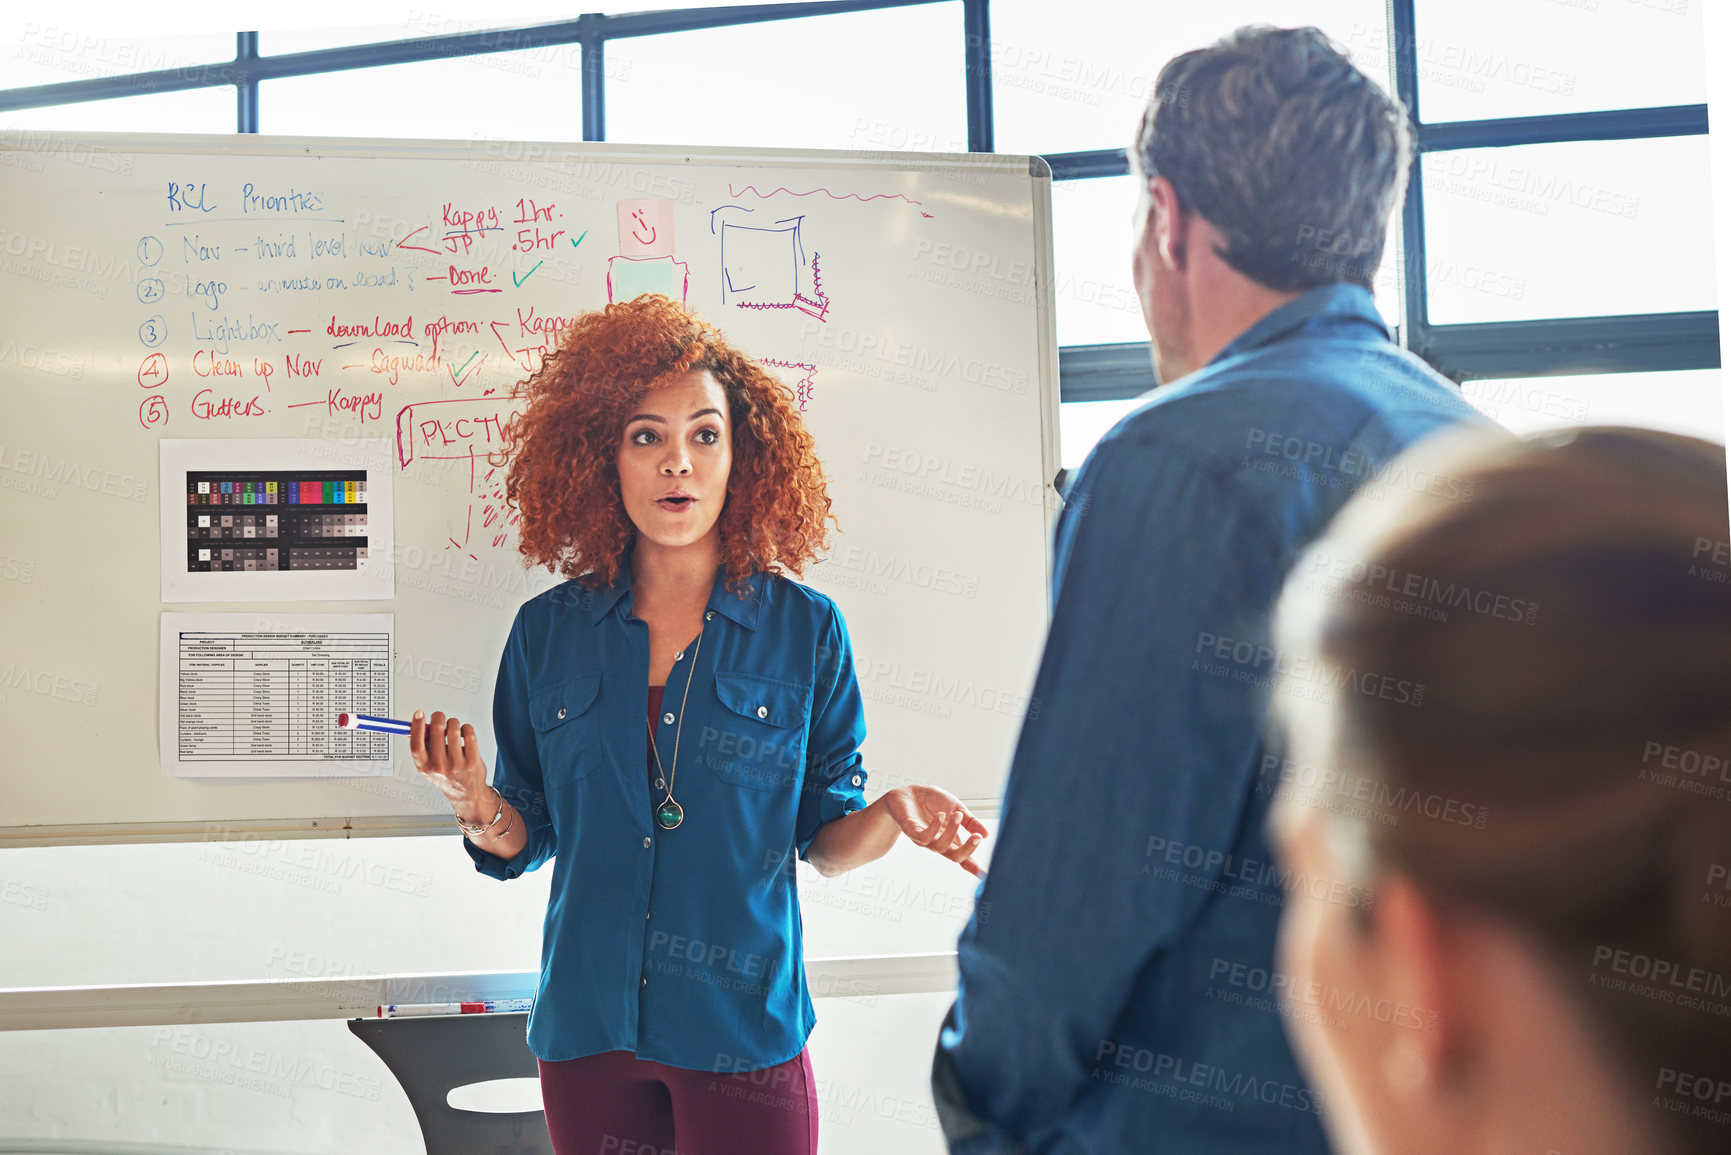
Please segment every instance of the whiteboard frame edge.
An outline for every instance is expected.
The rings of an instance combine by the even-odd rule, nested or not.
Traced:
[[[371,816],[207,821],[32,825],[0,827],[0,849],[76,845],[227,842],[257,839],[433,836],[458,833],[451,818],[440,815]]]
[[[1061,466],[1059,346],[1056,331],[1054,224],[1051,205],[1052,180],[1050,167],[1041,157],[1027,157],[1034,195],[1033,200],[1037,271],[1035,284],[1047,291],[1035,293],[1039,324],[1038,350],[1041,398],[1043,491],[1049,491],[1043,503],[1046,594],[1044,601],[1048,629],[1051,621],[1051,590],[1056,522],[1064,504],[1053,482]]]
[[[132,845],[176,843],[207,843],[296,838],[426,837],[458,834],[451,817],[440,815],[403,815],[157,823],[47,824],[0,827],[0,850],[55,846]],[[1000,812],[1001,798],[963,800],[979,817],[996,819]]]
[[[257,156],[295,156],[322,155],[364,158],[449,159],[452,152],[464,150],[487,156],[487,146],[526,145],[547,148],[545,155],[505,157],[512,161],[551,162],[592,158],[614,163],[652,162],[743,167],[823,167],[842,162],[889,170],[995,172],[1010,176],[1029,175],[1046,166],[1041,158],[1029,154],[928,152],[851,149],[741,148],[737,146],[680,146],[621,142],[539,141],[510,138],[397,138],[201,133],[83,133],[0,128],[0,151],[29,152],[30,141],[59,142],[118,153],[158,155],[219,149],[226,155]]]
[[[539,981],[539,971],[489,971],[353,976],[300,980],[238,980],[168,984],[132,984],[0,989],[0,1031],[48,1030],[375,1018],[378,1005],[455,1001],[466,999],[535,997]],[[954,993],[957,977],[956,953],[942,952],[817,958],[804,961],[813,999]]]

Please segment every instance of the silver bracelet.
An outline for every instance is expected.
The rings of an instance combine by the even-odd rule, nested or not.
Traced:
[[[487,824],[466,825],[459,817],[454,816],[455,821],[459,828],[467,837],[478,837],[484,835],[490,828],[498,823],[504,814],[505,804],[502,796],[495,787],[490,785],[499,801],[498,809],[493,817]]]

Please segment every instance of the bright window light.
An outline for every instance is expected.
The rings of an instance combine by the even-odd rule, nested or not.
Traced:
[[[1388,77],[1385,0],[1216,0],[1210,4],[1126,3],[1122,0],[993,0],[991,7],[991,54],[997,152],[1040,153],[1126,147],[1163,65],[1177,53],[1205,46],[1244,24],[1268,23],[1288,27],[1314,23],[1333,38],[1379,83]]]
[[[618,142],[863,150],[964,152],[968,148],[962,67],[964,38],[961,4],[952,2],[789,20],[609,41],[606,49],[607,139]]]
[[[388,137],[581,141],[579,48],[574,44],[270,80],[260,84],[260,131],[271,134]]]
[[[68,132],[137,132],[234,133],[236,126],[236,90],[231,86],[224,86],[0,112],[0,128]]]
[[[1514,432],[1523,434],[1572,425],[1627,425],[1665,430],[1723,443],[1725,438],[1720,370],[1697,370],[1474,380],[1463,383],[1463,396],[1480,410]]]
[[[1707,100],[1701,0],[1417,0],[1415,13],[1420,113],[1426,123],[1700,103]]]
[[[1713,224],[1706,137],[1687,137],[1553,144],[1431,153],[1423,159],[1430,320],[1433,324],[1714,309],[1716,276],[1710,243]]]

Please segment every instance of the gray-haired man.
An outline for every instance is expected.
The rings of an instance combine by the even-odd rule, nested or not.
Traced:
[[[1429,432],[1476,415],[1452,385],[1392,343],[1368,291],[1412,153],[1405,112],[1314,29],[1249,28],[1172,61],[1163,70],[1132,149],[1141,193],[1132,263],[1161,388],[1102,439],[1077,475],[1056,535],[1053,619],[1033,694],[1044,708],[1025,721],[1013,761],[992,868],[959,945],[960,993],[938,1043],[933,1090],[954,1152],[1325,1152],[1319,1100],[1301,1075],[1282,1030],[1282,1013],[1324,1013],[1349,1021],[1361,1008],[1294,991],[1285,1012],[1273,948],[1283,884],[1321,888],[1374,919],[1371,895],[1333,880],[1282,878],[1262,831],[1271,794],[1289,768],[1263,738],[1271,683],[1282,662],[1268,642],[1268,615],[1291,563],[1360,485],[1446,484],[1446,480],[1377,475],[1378,467]],[[1378,693],[1417,699],[1423,690],[1364,672],[1363,679],[1308,687],[1319,694]]]

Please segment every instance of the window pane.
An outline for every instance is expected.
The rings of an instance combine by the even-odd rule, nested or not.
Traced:
[[[579,49],[575,44],[514,52],[498,53],[272,80],[260,84],[260,131],[275,134],[479,139],[494,138],[566,141],[581,140]]]
[[[1212,4],[1126,3],[1121,0],[1074,0],[1058,5],[1045,0],[994,0],[991,6],[991,65],[994,85],[995,139],[997,152],[1062,152],[1127,146],[1162,66],[1178,53],[1206,45],[1244,24],[1317,25],[1339,42],[1368,74],[1385,83],[1387,75],[1385,0],[1217,0]]]
[[[962,69],[963,29],[960,3],[939,4],[809,18],[612,41],[607,44],[607,139],[619,142],[919,151],[966,151],[966,111]]]
[[[1149,340],[1131,273],[1131,252],[1134,235],[1133,216],[1136,206],[1135,177],[1127,176],[1056,181],[1053,185],[1054,246],[1057,335],[1061,346]],[[1398,324],[1401,299],[1399,217],[1392,217],[1385,242],[1384,255],[1372,285],[1375,301],[1391,330]]]
[[[1482,411],[1517,434],[1578,424],[1614,424],[1655,428],[1724,443],[1726,439],[1720,370],[1698,370],[1504,379],[1471,380],[1461,385],[1464,397]]]
[[[72,132],[132,132],[235,133],[237,121],[236,91],[231,85],[218,87],[0,112],[0,128]]]
[[[1145,397],[1117,400],[1061,403],[1059,420],[1061,464],[1073,477],[1095,445],[1122,417],[1143,403]]]
[[[1690,137],[1539,145],[1426,154],[1423,163],[1430,321],[1444,323],[1714,309],[1716,300],[1707,137]]]
[[[1094,344],[1149,340],[1131,274],[1132,216],[1136,203],[1134,178],[1127,176],[1054,182],[1052,191],[1057,339],[1061,345]]]
[[[396,0],[343,1],[328,4],[329,11],[309,13],[300,5],[282,11],[291,14],[303,27],[260,30],[260,52],[273,55],[355,45],[467,33],[492,28],[513,28],[572,20],[580,13],[614,14],[657,11],[693,7],[727,7],[759,3],[763,0],[703,0],[700,6],[688,0],[589,0],[578,6],[563,0],[512,0],[501,17],[479,14],[481,5],[413,7],[406,8]]]
[[[264,29],[259,32],[259,51],[261,55],[280,55],[367,44],[385,43],[424,36],[473,31],[489,26],[479,21],[448,21],[453,27],[443,27],[447,22],[433,16],[434,27],[422,32],[413,21],[406,20],[390,23],[318,28]]]
[[[1415,14],[1421,118],[1427,123],[1697,103],[1707,100],[1701,0],[1418,0]]]
[[[26,22],[13,36],[0,40],[0,88],[28,87],[150,71],[166,70],[233,60],[237,48],[233,31],[175,36],[122,36],[102,29],[100,22],[85,19],[86,28],[73,28],[64,21],[43,19]]]

